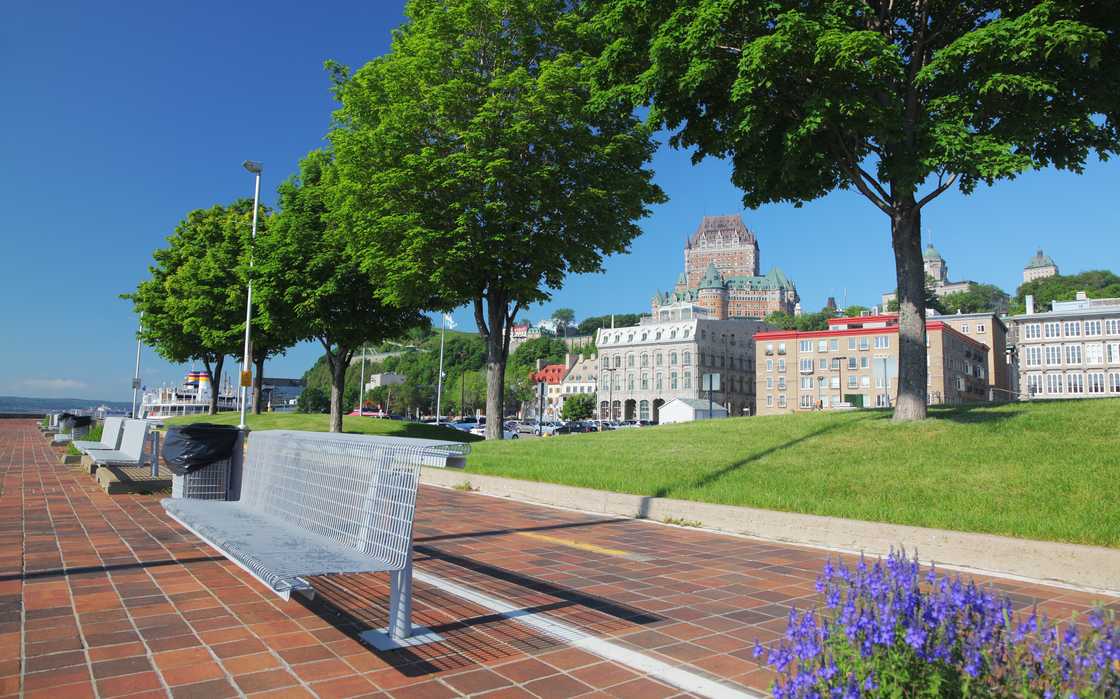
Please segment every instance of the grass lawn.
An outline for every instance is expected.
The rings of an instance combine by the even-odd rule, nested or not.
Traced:
[[[402,421],[353,416],[343,416],[343,428],[345,432],[389,436],[450,440],[463,442],[481,440],[476,436],[448,427]],[[250,429],[261,430],[278,429],[317,431],[329,431],[329,414],[277,413],[266,413],[259,415],[247,415],[247,423]],[[213,416],[195,416],[171,418],[164,421],[168,425],[204,422],[218,424],[239,425],[239,412],[226,412]]]
[[[885,410],[729,419],[551,438],[474,444],[466,471],[637,494],[1030,538],[1120,547],[1120,399],[1099,399],[931,409],[932,418],[919,424],[893,424]]]

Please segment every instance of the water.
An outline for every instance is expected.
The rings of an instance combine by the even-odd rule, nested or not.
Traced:
[[[115,412],[125,413],[131,411],[131,402],[106,401],[91,399],[61,398],[33,398],[13,396],[0,396],[0,413],[37,413],[86,409],[94,409],[101,406],[107,406]]]

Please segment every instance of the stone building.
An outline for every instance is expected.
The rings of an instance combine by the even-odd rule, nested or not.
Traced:
[[[953,293],[969,291],[976,282],[970,281],[950,281],[948,277],[948,263],[930,243],[923,252],[923,266],[927,277],[932,278],[932,289],[939,298]],[[890,303],[896,299],[896,293],[892,291],[882,294],[882,305],[886,309]]]
[[[755,234],[747,229],[739,215],[704,217],[699,227],[686,243],[684,251],[685,269],[680,275],[672,291],[657,292],[651,302],[653,318],[660,318],[664,308],[681,303],[693,304],[708,309],[712,319],[747,318],[760,319],[773,312],[779,311],[793,314],[799,300],[795,285],[779,268],[773,268],[765,275],[760,275],[759,246]]]
[[[758,415],[853,407],[890,407],[896,403],[898,386],[898,317],[894,314],[829,319],[829,329],[817,331],[767,331],[755,335]],[[956,330],[939,317],[927,320],[928,392],[930,404],[986,401],[988,396],[988,346]]]
[[[1058,268],[1053,259],[1043,253],[1041,247],[1032,258],[1031,257],[1024,269],[1022,278],[1024,283],[1037,279],[1055,276],[1059,274]]]
[[[1009,333],[1013,343],[1021,399],[1040,398],[1052,399],[1120,397],[1120,299],[1089,299],[1084,292],[1079,292],[1074,301],[1054,301],[1050,311],[1035,312],[1033,296],[1026,296],[1026,313],[1008,317]]]
[[[703,374],[719,374],[719,388],[713,395],[714,401],[726,407],[732,416],[740,416],[755,410],[754,349],[753,335],[770,326],[753,319],[719,319],[706,307],[685,301],[661,307],[657,316],[643,317],[637,326],[600,329],[597,334],[598,362],[597,398],[602,419],[634,419],[658,421],[661,406],[675,398],[708,398],[701,386]]]

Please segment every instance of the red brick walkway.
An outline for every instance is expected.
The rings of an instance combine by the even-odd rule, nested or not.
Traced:
[[[163,515],[158,496],[107,496],[77,468],[57,464],[60,451],[47,446],[31,421],[0,420],[0,696],[57,697],[173,696],[212,699],[243,695],[349,697],[544,697],[607,696],[649,699],[686,695],[641,673],[564,644],[527,626],[418,581],[413,622],[434,628],[445,641],[388,653],[375,652],[355,640],[360,631],[386,625],[386,584],[383,576],[351,575],[317,579],[315,601],[282,601]],[[732,687],[764,692],[770,677],[749,656],[755,639],[772,640],[784,629],[789,607],[814,604],[812,584],[827,556],[824,552],[630,520],[613,520],[425,487],[416,530],[416,570],[474,589]],[[1065,617],[1100,600],[1119,610],[1118,600],[997,579],[992,582],[1024,606],[1037,603],[1052,616]]]

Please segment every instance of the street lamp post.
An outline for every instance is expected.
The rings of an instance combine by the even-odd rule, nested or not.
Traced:
[[[251,386],[251,359],[250,355],[251,339],[252,275],[253,256],[252,245],[250,251],[245,327],[243,362],[241,376],[239,381],[241,394],[240,415],[239,429],[245,430],[245,423],[248,391]],[[255,242],[259,205],[260,182],[262,169],[261,163],[247,160],[242,164],[246,170],[255,175],[254,200],[252,223],[252,241]]]
[[[134,376],[132,381],[133,395],[132,418],[137,419],[139,407],[138,403],[139,391],[141,386],[140,377],[140,364],[142,340],[141,341],[143,312],[141,310],[140,317],[140,322],[138,330],[135,366]]]
[[[364,345],[361,347],[362,354],[360,375],[359,398],[359,415],[364,417],[364,403],[365,381],[365,371],[366,349]]]

